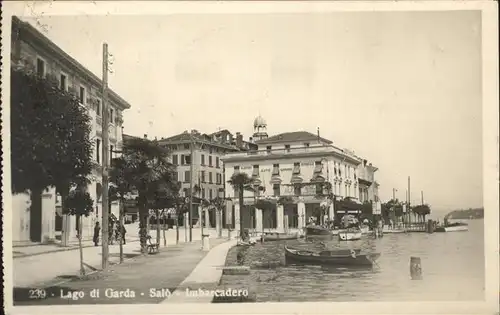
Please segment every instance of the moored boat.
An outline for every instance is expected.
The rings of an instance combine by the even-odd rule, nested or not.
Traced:
[[[405,229],[397,228],[389,228],[388,226],[384,226],[383,229],[383,233],[386,234],[392,234],[405,233],[406,231]]]
[[[357,240],[361,239],[362,235],[362,231],[360,229],[354,228],[350,228],[352,229],[347,229],[339,231],[338,235],[340,240],[345,241],[353,240]]]
[[[261,241],[274,241],[287,240],[291,240],[299,238],[299,234],[297,233],[280,233],[274,232],[276,233],[270,232],[265,232],[261,237]]]
[[[319,235],[322,236],[327,235],[331,235],[331,231],[329,229],[319,226],[313,225],[311,225],[306,227],[306,235],[309,236],[315,236]]]
[[[437,227],[435,230],[435,232],[451,232],[464,231],[468,231],[468,225],[467,223],[459,222],[455,222],[457,223],[453,223],[446,225]]]
[[[287,263],[292,264],[328,265],[329,266],[340,266],[344,267],[353,266],[373,266],[374,262],[381,255],[378,253],[366,254],[362,254],[360,249],[342,250],[326,250],[318,252],[288,248],[285,244],[285,258]]]

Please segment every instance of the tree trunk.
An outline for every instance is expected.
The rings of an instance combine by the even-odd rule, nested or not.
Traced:
[[[242,214],[244,206],[244,189],[243,185],[240,185],[239,190],[239,208],[240,214],[239,212],[240,238],[243,242],[243,234],[244,236],[243,227],[243,216]]]
[[[164,247],[168,246],[167,245],[166,236],[166,227],[167,223],[166,218],[164,215],[164,211],[166,210],[162,210],[163,220],[163,231]]]
[[[123,232],[122,228],[124,225],[124,200],[123,196],[120,200],[119,217],[119,231],[121,236],[120,238],[119,249],[120,259],[120,263],[123,263],[124,259],[123,254],[123,246],[125,235]]]
[[[159,210],[157,209],[156,208],[155,213],[157,226],[156,227],[156,244],[160,244],[161,240],[161,234],[160,219]]]
[[[60,191],[61,197],[61,211],[63,219],[63,223],[61,237],[61,245],[64,247],[68,246],[69,236],[70,234],[69,227],[68,219],[69,221],[69,216],[70,215],[66,214],[65,207],[65,200],[68,196],[68,192],[66,191],[62,191],[61,193]]]
[[[176,245],[180,244],[179,243],[179,212],[177,208],[176,210]]]
[[[85,270],[83,261],[83,257],[82,238],[82,220],[81,215],[77,215],[78,219],[77,221],[78,223],[78,241],[79,245],[80,263],[80,272],[81,276],[84,276],[85,274]]]
[[[141,252],[144,255],[148,254],[147,253],[147,238],[148,234],[147,227],[148,216],[149,218],[148,210],[146,205],[143,204],[139,206],[139,236],[140,240]]]

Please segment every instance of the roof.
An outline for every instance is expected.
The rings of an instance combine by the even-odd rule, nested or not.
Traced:
[[[303,131],[299,131],[295,132],[291,132],[283,133],[260,140],[255,142],[258,144],[274,143],[281,142],[289,142],[310,141],[317,141],[319,137],[319,139],[323,142],[328,144],[332,144],[333,142],[327,139],[318,136],[309,132]]]
[[[210,135],[198,133],[193,134],[188,132],[184,132],[173,136],[159,140],[158,141],[159,143],[164,145],[167,144],[177,144],[188,143],[192,141],[191,138],[198,143],[202,143],[216,146],[236,151],[240,150],[239,148],[231,144],[227,143],[222,143],[215,141],[211,140]]]
[[[56,59],[58,58],[63,60],[72,67],[78,71],[80,75],[98,87],[102,86],[102,80],[80,63],[63,50],[29,23],[23,21],[14,15],[12,18],[12,39],[21,37],[19,34],[31,36],[33,40],[37,41],[47,49],[50,56]],[[132,106],[116,93],[108,88],[108,94],[113,101],[120,107],[124,109],[128,109]],[[16,30],[18,36],[13,36]]]

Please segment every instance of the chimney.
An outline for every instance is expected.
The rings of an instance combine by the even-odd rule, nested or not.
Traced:
[[[243,143],[243,137],[240,132],[237,132],[236,135],[236,146],[240,148],[242,147]]]
[[[144,134],[144,139],[147,139],[147,134]]]
[[[318,144],[320,141],[320,130],[318,126],[317,128],[317,134]]]

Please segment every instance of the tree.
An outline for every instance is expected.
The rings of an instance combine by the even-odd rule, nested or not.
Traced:
[[[273,218],[276,218],[276,204],[269,200],[264,199],[260,199],[256,201],[255,207],[262,210],[264,214],[267,214],[266,221],[271,222]]]
[[[247,174],[242,172],[238,172],[233,174],[228,182],[238,194],[240,213],[240,237],[243,241],[243,234],[244,236],[243,227],[243,223],[241,210],[242,212],[244,208],[244,190],[253,191],[255,190],[252,187],[253,181],[251,177]]]
[[[211,200],[204,200],[202,201],[202,205],[208,210],[212,209],[216,211],[216,223],[217,233],[218,237],[222,237],[222,212],[225,206],[226,199],[219,197],[217,197]]]
[[[418,205],[414,207],[413,208],[413,212],[417,214],[420,219],[424,218],[423,219],[423,222],[425,222],[426,216],[430,214],[431,212],[429,205],[425,204],[421,205]]]
[[[66,214],[75,215],[77,219],[76,221],[77,223],[78,235],[80,258],[80,273],[82,276],[85,275],[85,270],[83,262],[82,234],[82,216],[86,217],[92,212],[94,208],[93,206],[94,202],[85,188],[79,186],[78,188],[70,192],[66,198],[65,202],[66,206]]]
[[[147,230],[147,222],[149,215],[149,209],[154,200],[158,190],[161,185],[171,185],[177,181],[174,178],[175,166],[168,161],[169,153],[167,149],[159,145],[157,142],[139,138],[133,138],[124,143],[122,151],[122,156],[116,159],[113,168],[117,168],[116,173],[121,174],[120,177],[123,182],[122,186],[130,191],[135,190],[138,192],[139,221],[139,234],[142,254],[147,254],[147,237],[149,233]]]
[[[44,188],[54,186],[62,198],[62,206],[63,212],[67,212],[65,202],[71,188],[90,176],[95,165],[92,161],[91,120],[86,107],[82,106],[73,94],[59,88],[57,78],[49,74],[45,78],[39,77],[29,70],[29,60],[25,65],[17,64],[11,68],[11,141],[12,189],[14,193],[30,192],[33,207],[32,212],[41,211],[41,193]]]

